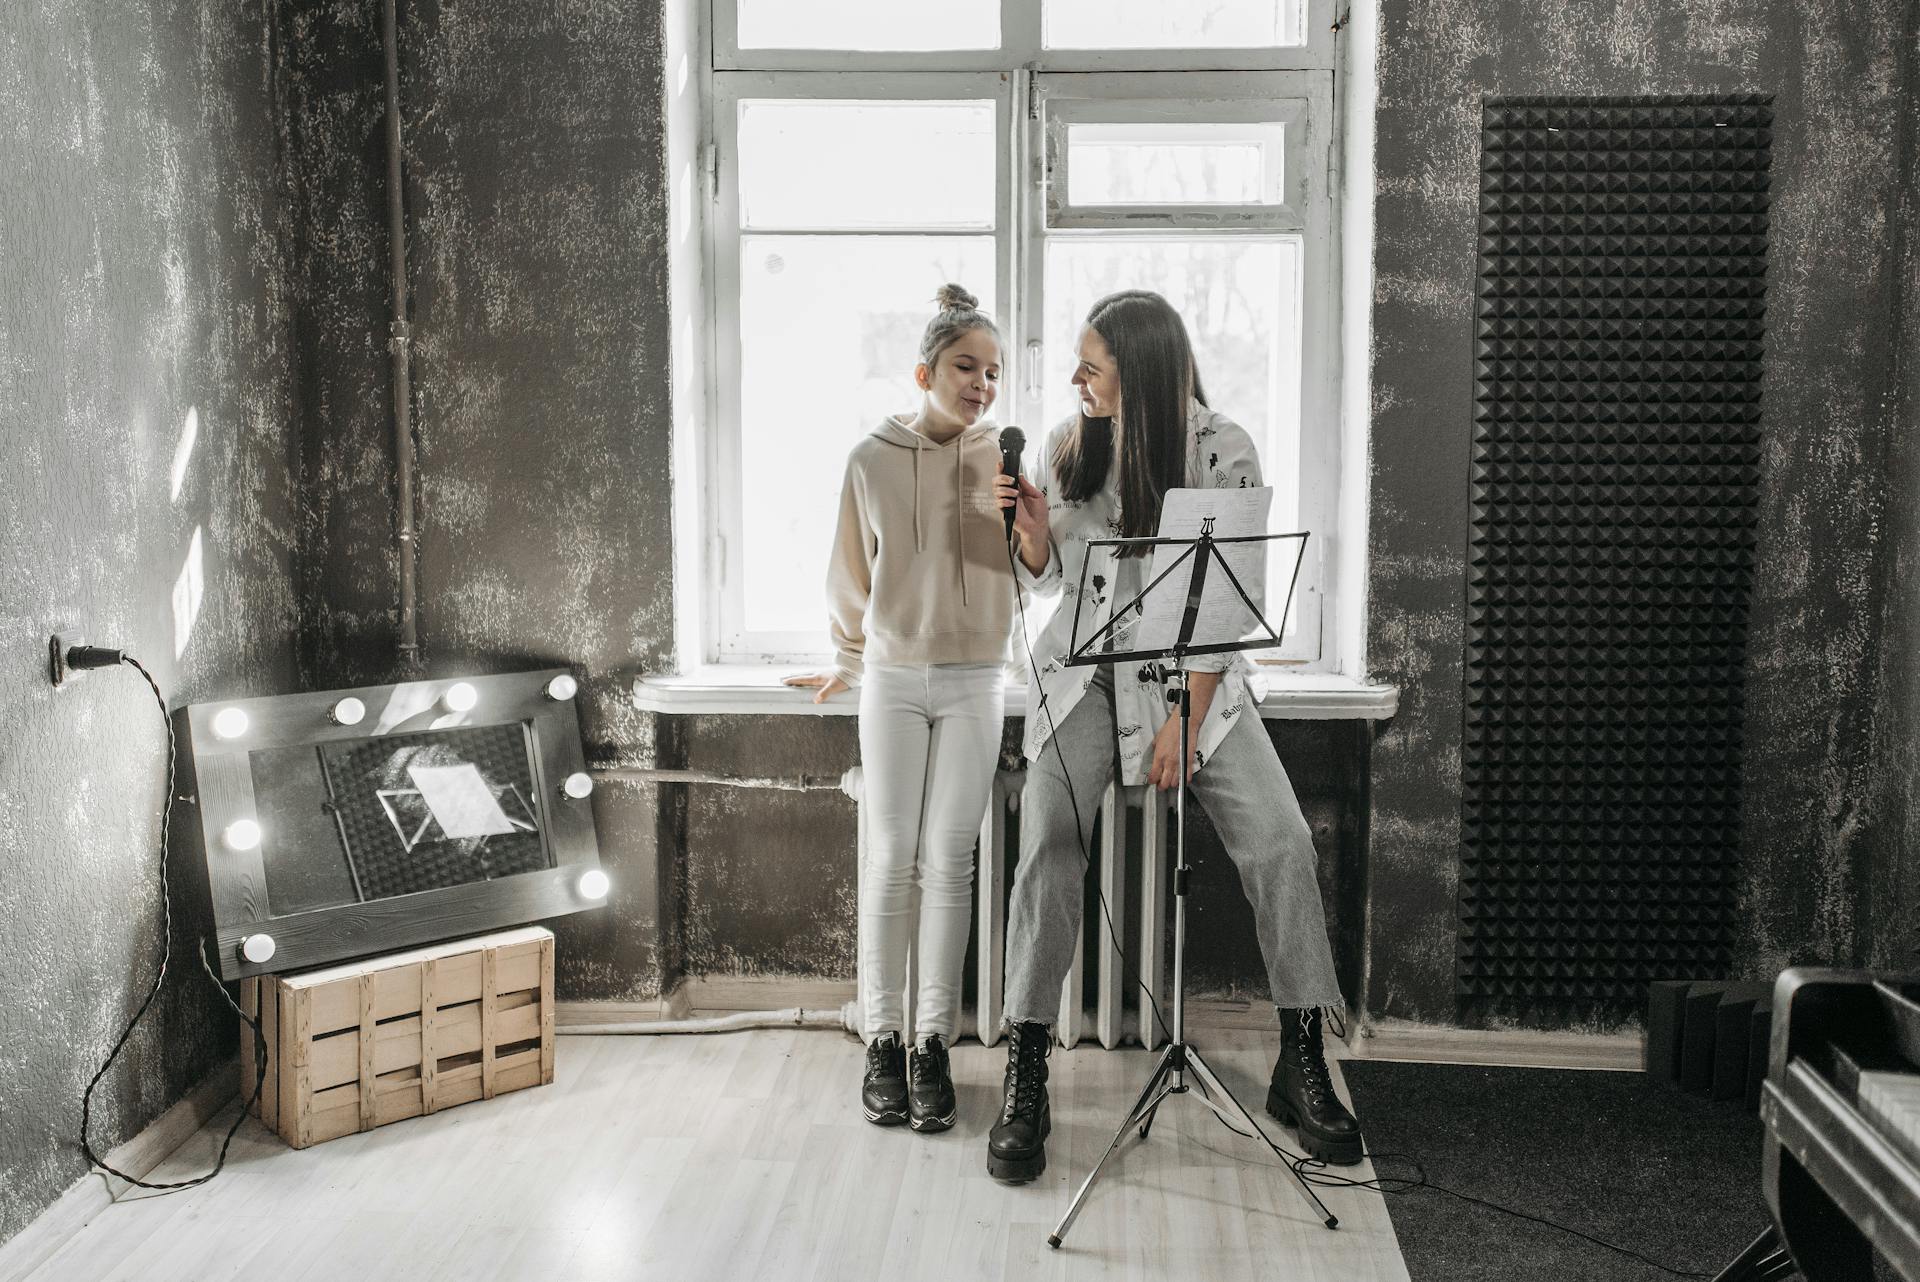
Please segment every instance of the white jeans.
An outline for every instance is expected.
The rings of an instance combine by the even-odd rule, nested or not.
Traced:
[[[955,1034],[965,953],[970,929],[973,852],[991,794],[1003,728],[1002,667],[970,665],[869,665],[861,687],[859,724],[867,837],[859,894],[859,960],[864,1001],[863,1036],[869,1042],[887,1032],[903,1032],[905,975],[910,934],[914,929],[913,893],[919,890],[915,1040],[937,1034],[950,1044]]]

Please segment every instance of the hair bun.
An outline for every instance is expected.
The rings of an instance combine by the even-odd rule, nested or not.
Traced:
[[[941,287],[936,296],[936,300],[942,310],[976,310],[978,306],[977,298],[958,284],[948,283]]]

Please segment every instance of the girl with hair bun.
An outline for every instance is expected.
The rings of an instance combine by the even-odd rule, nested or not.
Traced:
[[[1015,603],[1013,576],[997,489],[1001,458],[992,428],[983,425],[998,393],[1002,359],[1000,333],[969,292],[949,283],[938,292],[939,309],[924,330],[914,377],[923,397],[917,414],[887,416],[852,449],[847,465],[827,583],[831,634],[837,654],[833,672],[787,679],[789,684],[819,687],[816,703],[857,686],[867,845],[860,874],[859,953],[866,1058],[861,1100],[868,1121],[932,1132],[953,1126],[958,1109],[949,1066],[969,927],[974,844],[991,795],[1003,730],[1002,680]],[[905,976],[909,937],[917,937],[916,1046],[903,1046]],[[920,891],[918,919],[911,917],[914,887]]]

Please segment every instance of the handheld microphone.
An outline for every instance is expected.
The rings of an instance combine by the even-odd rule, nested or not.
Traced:
[[[1001,453],[1001,471],[1016,480],[1020,477],[1021,457],[1025,442],[1022,430],[1016,426],[1008,426],[1001,431],[999,438]],[[1016,504],[1005,510],[1005,527],[1008,540],[1012,538],[1018,501],[1016,497]]]

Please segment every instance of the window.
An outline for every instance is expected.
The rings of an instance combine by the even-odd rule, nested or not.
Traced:
[[[1007,337],[1006,378],[993,421],[1023,425],[1033,443],[1072,411],[1073,345],[1089,304],[1117,288],[1160,291],[1186,319],[1209,400],[1253,433],[1274,498],[1273,528],[1312,530],[1286,633],[1285,657],[1316,666],[1332,649],[1322,603],[1337,488],[1335,258],[1331,204],[1333,39],[1328,0],[952,0],[698,1],[711,4],[701,163],[709,198],[702,225],[707,396],[695,451],[699,503],[697,563],[681,570],[700,584],[697,662],[812,662],[827,654],[823,581],[846,452],[884,415],[918,405],[910,374],[936,287],[952,279],[976,293]],[[1269,593],[1277,601],[1293,566],[1273,565]]]

